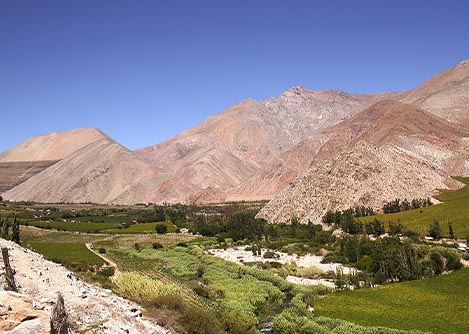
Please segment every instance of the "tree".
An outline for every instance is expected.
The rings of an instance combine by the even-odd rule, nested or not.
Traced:
[[[449,231],[449,235],[451,239],[456,240],[456,239],[453,228],[452,223],[453,222],[448,222]]]
[[[0,221],[0,225],[1,229],[0,237],[7,240],[9,239],[9,234],[10,224],[8,220],[4,220],[6,221]]]
[[[436,240],[437,240],[441,239],[442,235],[442,231],[438,220],[436,218],[431,226],[429,232],[429,236]]]
[[[399,235],[403,233],[403,228],[401,224],[400,223],[390,222],[389,225],[389,234],[393,236],[395,236]]]
[[[165,224],[157,224],[155,227],[156,232],[159,234],[166,234],[167,232],[167,225]]]
[[[16,243],[19,244],[20,242],[20,235],[19,224],[17,221],[16,215],[15,214],[14,219],[12,226],[12,231],[11,240]]]

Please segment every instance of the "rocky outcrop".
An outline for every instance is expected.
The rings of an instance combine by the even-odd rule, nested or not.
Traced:
[[[334,158],[310,169],[303,175],[294,180],[290,185],[278,194],[259,213],[257,217],[267,219],[270,223],[289,222],[294,215],[304,222],[320,223],[323,215],[329,210],[341,210],[360,205],[370,206],[377,210],[385,203],[392,200],[405,197],[409,199],[431,197],[436,193],[436,189],[458,188],[463,185],[429,166],[408,159],[401,155],[398,150],[389,145],[378,147],[364,142],[360,142],[352,148],[340,154]]]
[[[110,291],[83,282],[60,265],[46,260],[42,256],[3,239],[0,239],[0,247],[8,247],[10,252],[11,264],[16,271],[15,278],[19,285],[19,293],[5,292],[0,286],[0,328],[4,333],[39,334],[49,333],[50,328],[49,324],[51,312],[57,299],[57,293],[61,292],[63,296],[70,326],[75,332],[113,334],[126,333],[141,334],[169,334],[168,330],[143,317],[141,308],[136,304],[117,296]]]

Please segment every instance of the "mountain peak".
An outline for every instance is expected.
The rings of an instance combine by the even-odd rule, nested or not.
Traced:
[[[24,141],[12,148],[4,152],[0,153],[0,162],[29,161],[37,161],[60,160],[68,156],[79,149],[97,140],[104,138],[110,139],[107,135],[95,127],[89,127],[87,128],[80,128],[59,132],[53,132],[28,138]]]

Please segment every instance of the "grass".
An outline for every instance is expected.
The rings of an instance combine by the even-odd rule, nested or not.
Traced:
[[[423,331],[429,331],[435,334],[441,333],[450,334],[464,334],[469,333],[469,322],[467,318],[469,311],[469,269],[465,268],[450,274],[426,279],[382,286],[370,289],[364,289],[333,294],[315,301],[315,310],[318,315],[347,320],[365,326],[382,326],[406,330],[417,329]]]
[[[361,222],[369,222],[376,218],[384,222],[387,229],[389,222],[400,222],[404,227],[415,231],[426,236],[431,225],[437,218],[442,228],[443,234],[448,237],[449,233],[448,222],[452,222],[455,236],[459,238],[466,238],[469,234],[469,185],[469,178],[455,177],[459,181],[463,182],[467,185],[460,189],[453,191],[445,190],[439,195],[435,197],[443,203],[423,208],[411,210],[390,214],[384,214],[360,218]]]
[[[82,263],[92,265],[101,265],[105,264],[105,261],[95,254],[86,248],[85,244],[71,243],[29,243],[27,244],[35,251],[43,255],[48,259],[52,261],[66,265],[74,263]]]
[[[81,222],[78,221],[74,222],[70,222],[54,221],[50,222],[46,221],[29,221],[28,224],[35,227],[47,229],[53,229],[63,231],[82,232],[86,233],[93,232],[99,232],[105,230],[114,229],[121,225],[117,223],[103,223]]]
[[[163,224],[167,226],[167,231],[168,233],[172,233],[176,232],[176,226],[168,222],[155,222],[151,223],[147,223],[135,224],[131,225],[127,228],[119,229],[114,229],[105,231],[105,233],[116,234],[137,234],[156,233],[155,229],[157,225]]]

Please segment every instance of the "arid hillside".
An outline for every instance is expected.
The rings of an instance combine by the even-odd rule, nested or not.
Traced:
[[[154,197],[155,183],[160,175],[156,169],[139,158],[132,152],[108,138],[102,138],[80,149],[66,158],[30,178],[16,187],[4,193],[3,198],[10,200],[22,200],[44,202],[73,202],[78,203],[82,202],[128,204],[133,204],[152,201]]]
[[[0,162],[36,161],[45,161],[60,160],[65,158],[79,149],[99,139],[109,137],[96,128],[91,127],[89,128],[82,128],[61,132],[57,132],[31,137],[10,149],[0,153]]]
[[[410,199],[430,197],[435,194],[437,189],[457,188],[461,185],[447,176],[427,166],[403,157],[397,149],[389,145],[380,147],[360,141],[357,145],[330,160],[315,166],[299,177],[277,195],[259,212],[258,217],[264,218],[270,222],[289,222],[294,215],[304,222],[320,223],[323,215],[329,210],[341,210],[360,205],[370,206],[376,209],[381,208],[383,204],[394,199],[406,197]]]
[[[469,172],[466,167],[469,163],[469,146],[464,138],[469,138],[469,129],[462,126],[456,125],[434,116],[422,110],[403,103],[387,100],[376,103],[348,120],[328,128],[306,139],[282,155],[277,161],[267,168],[261,170],[236,189],[230,190],[228,199],[239,197],[255,199],[270,198],[309,168],[319,163],[326,161],[351,148],[361,141],[380,146],[386,144],[391,145],[400,152],[424,164],[430,165],[437,169],[450,175],[465,175]]]

